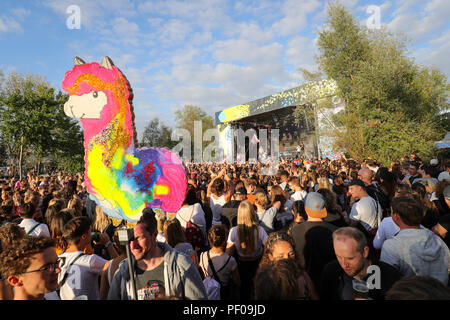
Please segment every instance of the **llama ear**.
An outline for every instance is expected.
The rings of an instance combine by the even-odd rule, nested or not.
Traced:
[[[76,56],[75,55],[74,62],[74,66],[77,66],[85,64],[85,61],[84,61],[80,58]]]
[[[114,65],[113,61],[107,56],[106,56],[102,59],[101,66],[102,67],[108,69],[112,69],[112,68]]]

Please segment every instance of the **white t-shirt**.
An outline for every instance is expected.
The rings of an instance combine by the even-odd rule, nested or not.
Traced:
[[[65,282],[60,291],[61,300],[71,300],[82,295],[86,295],[88,300],[98,300],[99,296],[99,289],[98,278],[101,274],[104,266],[107,261],[101,257],[95,254],[89,255],[84,255],[78,258],[72,266],[68,267],[83,251],[76,251],[78,252],[63,253],[59,255],[59,258],[63,259],[61,263],[61,271],[58,275],[58,282],[61,282],[66,272],[69,272]]]
[[[291,199],[293,199],[293,201],[297,201],[302,200],[303,202],[306,197],[307,193],[307,191],[303,190],[301,191],[296,191],[291,195]]]
[[[33,219],[23,219],[19,225],[20,227],[24,228],[26,235],[32,229],[36,226],[33,231],[28,235],[36,237],[41,236],[50,237],[50,233],[47,225],[43,223],[39,224],[39,222],[38,222]]]
[[[216,199],[213,194],[212,194],[210,198],[210,206],[212,213],[213,218],[212,219],[212,225],[217,225],[222,224],[221,219],[222,206],[226,203],[225,199],[225,195],[223,195]]]
[[[379,226],[381,222],[382,216],[382,212],[381,205],[374,200],[374,199],[369,196],[362,198],[357,202],[353,206],[351,210],[349,218],[353,220],[360,221],[364,228],[368,231]],[[376,211],[378,206],[378,212]]]
[[[182,227],[185,228],[188,221],[190,221],[199,227],[202,231],[206,240],[207,236],[206,231],[206,227],[205,214],[200,204],[196,202],[196,204],[185,207],[180,208],[175,217],[179,220]],[[205,245],[206,243],[208,241],[205,241]],[[190,218],[192,214],[192,218]]]
[[[450,180],[450,173],[448,171],[445,171],[441,172],[438,176],[438,181],[449,180]]]
[[[235,227],[231,228],[227,242],[230,244],[234,244],[235,247],[239,256],[247,258],[255,258],[262,254],[264,246],[265,243],[268,236],[266,232],[263,227],[259,226],[258,225],[259,234],[259,238],[257,238],[257,234],[256,232],[254,233],[255,237],[255,244],[256,242],[255,250],[253,253],[249,254],[245,254],[241,251],[239,243],[237,228],[238,227]]]

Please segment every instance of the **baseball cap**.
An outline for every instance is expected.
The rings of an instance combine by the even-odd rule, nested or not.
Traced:
[[[430,165],[434,166],[438,164],[438,162],[439,164],[438,159],[431,159],[430,161]]]
[[[365,189],[366,188],[365,184],[362,180],[358,179],[354,179],[356,180],[351,180],[348,185],[348,186],[352,186],[355,185],[360,186]]]
[[[449,185],[444,189],[443,194],[446,199],[450,200],[450,185]]]
[[[325,218],[327,215],[327,211],[325,207],[325,200],[323,196],[319,193],[315,192],[311,192],[307,194],[305,201],[305,211],[307,212],[308,216],[315,218]]]
[[[247,190],[245,188],[241,187],[242,188],[237,189],[235,192],[236,195],[247,195]]]

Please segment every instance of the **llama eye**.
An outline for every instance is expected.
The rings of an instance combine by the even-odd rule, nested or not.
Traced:
[[[96,98],[98,97],[98,92],[94,91],[93,92],[93,97]]]

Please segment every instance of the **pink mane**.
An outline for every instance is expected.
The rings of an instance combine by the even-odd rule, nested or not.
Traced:
[[[119,99],[123,99],[122,103],[126,101],[125,116],[125,123],[124,127],[129,131],[130,139],[128,145],[132,143],[134,135],[132,113],[131,113],[129,100],[132,95],[126,79],[117,67],[112,66],[112,69],[103,68],[98,63],[94,62],[88,64],[84,64],[76,66],[71,70],[66,72],[61,87],[71,95],[81,95],[89,93],[93,91],[103,91],[107,97],[107,104],[102,110],[100,119],[80,119],[84,130],[85,142],[85,147],[87,147],[90,139],[98,134],[121,112]],[[79,78],[88,76],[88,79],[82,80]],[[81,80],[77,85],[77,79]],[[122,97],[116,95],[123,95]]]

